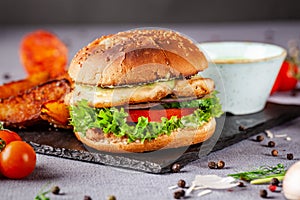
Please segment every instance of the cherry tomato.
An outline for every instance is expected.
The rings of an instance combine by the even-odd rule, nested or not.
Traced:
[[[51,77],[56,77],[64,73],[67,65],[68,53],[67,47],[65,45],[57,36],[47,31],[43,30],[37,30],[27,35],[22,39],[20,49],[20,53],[21,61],[25,69],[29,75],[45,71],[49,73]]]
[[[180,118],[183,116],[191,114],[197,109],[195,108],[183,108],[179,109],[175,108],[172,108],[168,109],[140,109],[142,110],[136,109],[128,110],[129,116],[127,119],[128,122],[137,122],[139,117],[142,116],[146,117],[149,121],[153,121],[160,122],[162,117],[165,117],[169,119],[173,116],[178,116],[176,117]]]
[[[25,177],[32,173],[36,165],[36,154],[34,150],[30,145],[23,141],[13,141],[5,146],[5,148],[1,150],[0,157],[0,171],[5,177],[13,179],[20,179]]]
[[[272,89],[271,94],[275,92],[276,91],[288,91],[294,89],[296,86],[298,81],[296,77],[299,72],[298,66],[296,64],[289,60],[285,60],[282,65],[279,72]]]
[[[13,141],[22,141],[22,139],[18,134],[14,132],[9,130],[3,129],[4,130],[0,130],[0,138],[5,141],[6,145]]]
[[[278,91],[279,86],[280,82],[280,78],[279,73],[275,81],[270,94],[272,94],[276,92],[277,91]]]

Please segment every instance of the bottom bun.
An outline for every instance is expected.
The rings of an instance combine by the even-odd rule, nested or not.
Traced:
[[[120,139],[113,136],[105,137],[99,141],[96,141],[83,136],[80,132],[74,132],[78,140],[90,147],[97,150],[116,153],[144,152],[157,150],[162,149],[176,148],[179,147],[188,146],[206,141],[208,139],[212,136],[215,130],[216,126],[216,122],[214,118],[213,118],[201,126],[197,128],[190,128],[178,129],[174,131],[169,135],[163,135],[156,138],[150,141],[147,140],[142,143],[138,141],[127,143],[127,139]]]

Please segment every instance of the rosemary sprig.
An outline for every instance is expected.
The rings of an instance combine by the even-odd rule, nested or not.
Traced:
[[[250,171],[243,172],[232,174],[228,174],[228,176],[235,177],[233,178],[244,180],[249,182],[258,179],[265,179],[277,177],[284,177],[286,170],[284,165],[280,163],[275,166],[262,166],[257,169]]]

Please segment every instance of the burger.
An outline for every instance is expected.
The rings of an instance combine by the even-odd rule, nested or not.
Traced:
[[[189,146],[193,144],[201,143],[213,136],[216,126],[216,118],[222,114],[222,109],[216,94],[213,79],[201,77],[201,72],[208,67],[208,62],[204,54],[191,39],[173,30],[157,29],[137,29],[104,36],[95,40],[80,50],[71,61],[68,72],[74,83],[73,91],[65,96],[65,101],[70,109],[70,122],[73,126],[76,137],[87,146],[97,150],[116,153],[133,152],[145,152]]]

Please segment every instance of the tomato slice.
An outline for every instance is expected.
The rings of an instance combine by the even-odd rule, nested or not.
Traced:
[[[129,115],[127,119],[127,122],[138,122],[138,118],[141,116],[147,117],[149,121],[160,122],[162,117],[165,117],[169,119],[173,116],[177,116],[179,118],[193,113],[197,108],[179,108],[181,109],[175,108],[170,108],[168,109],[134,109],[128,110],[126,111],[130,114]]]

